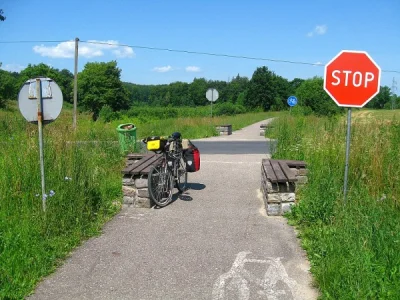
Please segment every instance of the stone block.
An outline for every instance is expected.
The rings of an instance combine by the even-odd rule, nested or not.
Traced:
[[[136,188],[135,188],[131,186],[124,186],[122,187],[123,195],[126,196],[131,197],[135,197],[136,195]]]
[[[302,168],[300,169],[298,169],[298,175],[304,176],[308,174],[308,169]]]
[[[282,215],[287,212],[291,211],[291,207],[295,204],[293,202],[290,202],[286,203],[282,203],[281,206],[281,211]]]
[[[123,199],[123,203],[126,204],[133,204],[134,202],[135,197],[134,199],[134,197],[124,196]]]
[[[296,167],[291,167],[290,169],[293,173],[295,176],[299,175],[299,169],[295,168]]]
[[[135,184],[136,188],[140,189],[143,188],[147,188],[148,186],[148,179],[146,178],[139,178],[135,180]]]
[[[279,185],[276,183],[271,183],[271,182],[267,180],[265,183],[266,189],[268,193],[278,193],[279,191]]]
[[[136,197],[136,202],[135,200],[134,207],[137,208],[151,208],[151,200],[148,198]]]
[[[267,202],[270,203],[280,203],[281,201],[281,194],[279,193],[268,193],[267,196]]]
[[[280,194],[281,200],[281,202],[295,202],[295,193],[282,193]]]
[[[140,197],[145,198],[149,198],[149,193],[148,188],[144,188],[142,189],[138,189],[137,191],[137,195]]]
[[[267,214],[271,216],[277,216],[281,215],[281,208],[280,204],[275,204],[276,203],[272,204],[268,204],[267,207]]]
[[[131,176],[129,175],[125,175],[122,180],[122,184],[126,186],[133,186],[135,183]]]
[[[299,176],[295,177],[297,178],[297,183],[300,184],[304,184],[308,182],[308,177],[306,176]]]

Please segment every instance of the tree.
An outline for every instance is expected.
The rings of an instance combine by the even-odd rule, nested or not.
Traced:
[[[391,99],[392,95],[391,93],[391,89],[387,86],[381,86],[379,93],[369,102],[367,103],[366,107],[369,108],[377,109],[381,109],[385,108],[385,105],[390,107]]]
[[[96,120],[101,109],[105,105],[110,106],[114,112],[115,111],[129,108],[129,96],[128,92],[124,87],[120,79],[121,69],[117,68],[117,61],[112,61],[108,62],[97,62],[87,63],[84,67],[83,71],[78,74],[78,102],[81,107],[88,111],[92,112],[94,120]]]
[[[73,74],[69,71],[65,69],[60,71],[57,69],[49,66],[43,63],[37,65],[33,65],[29,64],[25,69],[20,72],[19,79],[18,81],[20,86],[29,79],[40,77],[47,77],[53,79],[57,84],[60,88],[62,92],[64,101],[72,103],[73,95],[72,96],[73,90]]]
[[[299,106],[304,106],[309,107],[317,115],[325,115],[329,116],[334,115],[338,113],[344,109],[339,107],[323,89],[323,78],[315,76],[311,79],[308,79],[302,82],[300,86],[296,89],[296,94],[299,100]]]
[[[205,78],[195,78],[191,84],[190,83],[189,91],[190,99],[192,103],[197,106],[198,105],[204,105],[208,103],[207,99],[205,95],[208,88],[208,84]]]
[[[6,17],[4,16],[4,12],[1,8],[0,11],[0,21],[5,21]]]
[[[17,99],[18,89],[17,79],[14,75],[13,73],[7,71],[1,70],[0,71],[0,107],[4,109],[7,98],[8,99],[12,99],[16,100]]]
[[[252,108],[261,108],[265,111],[273,109],[281,109],[283,106],[283,102],[287,96],[289,92],[289,84],[287,80],[277,75],[271,71],[265,66],[256,69],[249,83],[247,96],[245,100],[245,106]]]
[[[303,81],[304,83],[304,79],[299,78],[295,78],[291,81],[290,82],[290,88],[291,86],[290,94],[294,94],[296,90],[301,84]]]

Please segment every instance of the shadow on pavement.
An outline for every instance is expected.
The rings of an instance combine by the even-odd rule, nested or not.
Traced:
[[[189,189],[196,190],[202,190],[206,188],[207,187],[203,184],[199,183],[190,183],[189,185]]]

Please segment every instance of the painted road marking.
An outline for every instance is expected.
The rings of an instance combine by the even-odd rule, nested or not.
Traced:
[[[212,299],[216,300],[231,299],[246,300],[250,299],[251,291],[264,299],[273,300],[278,300],[280,296],[284,295],[284,299],[293,299],[297,288],[297,284],[295,280],[291,279],[288,275],[283,265],[280,260],[282,258],[275,258],[267,257],[265,260],[251,259],[246,258],[251,252],[244,251],[237,254],[236,258],[230,270],[222,275],[215,281],[212,294]],[[262,279],[256,276],[244,268],[246,263],[253,263],[263,265],[266,271]],[[252,299],[256,296],[255,294]]]

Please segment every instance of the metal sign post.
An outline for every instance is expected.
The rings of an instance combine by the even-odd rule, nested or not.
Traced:
[[[60,88],[52,79],[41,77],[39,78],[27,80],[20,90],[18,97],[18,103],[20,111],[24,118],[29,122],[38,125],[39,141],[39,149],[40,165],[41,179],[42,201],[43,211],[46,211],[45,173],[44,166],[43,125],[53,122],[59,115],[61,111],[63,103],[63,96]]]
[[[344,202],[346,203],[347,190],[348,176],[349,157],[350,155],[350,144],[351,124],[351,108],[348,109],[347,128],[346,148],[346,156],[345,167],[344,186]]]
[[[43,103],[42,94],[41,81],[38,77],[36,80],[36,88],[37,110],[38,131],[39,135],[39,149],[41,177],[42,197],[42,201],[43,211],[46,211],[46,202],[45,183],[44,162],[43,139]],[[34,97],[33,97],[29,99],[34,99]]]
[[[212,117],[212,108],[213,102],[214,102],[218,99],[219,95],[218,91],[217,90],[213,88],[209,88],[206,93],[206,97],[211,103],[211,119]]]

